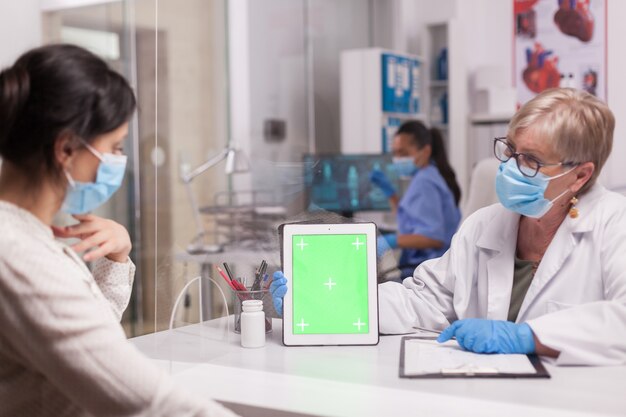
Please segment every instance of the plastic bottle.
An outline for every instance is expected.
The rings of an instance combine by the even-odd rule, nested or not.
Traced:
[[[247,348],[254,348],[263,347],[265,344],[265,314],[263,310],[263,302],[260,300],[246,300],[242,302],[241,327],[241,346]]]

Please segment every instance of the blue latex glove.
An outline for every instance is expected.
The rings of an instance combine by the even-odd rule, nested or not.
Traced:
[[[273,275],[273,279],[270,285],[270,292],[272,296],[274,307],[277,313],[281,316],[283,315],[283,299],[288,289],[287,284],[288,280],[284,275],[282,271],[276,271]]]
[[[381,170],[375,169],[370,174],[370,181],[375,185],[381,189],[385,195],[389,198],[396,194],[396,192],[393,186],[385,174]]]
[[[377,256],[380,257],[386,252],[390,250],[394,249],[398,247],[397,242],[397,234],[386,234],[378,237],[377,240]]]
[[[462,319],[454,322],[441,333],[437,339],[438,342],[442,343],[456,336],[458,344],[466,350],[478,353],[530,354],[535,352],[535,344],[532,330],[529,325],[525,323],[517,324],[509,321],[482,319]]]

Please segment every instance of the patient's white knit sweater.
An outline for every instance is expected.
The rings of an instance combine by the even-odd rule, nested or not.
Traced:
[[[94,263],[93,275],[78,256],[68,247],[55,240],[51,230],[29,212],[7,202],[0,202],[0,417],[41,416],[59,417],[76,416],[235,416],[215,402],[193,398],[173,387],[169,379],[127,341],[119,322],[130,296],[135,267],[130,260],[123,264],[102,259]]]

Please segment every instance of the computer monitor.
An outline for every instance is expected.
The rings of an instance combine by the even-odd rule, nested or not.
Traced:
[[[370,174],[375,169],[382,171],[389,179],[397,190],[398,188],[398,177],[392,166],[392,158],[390,154],[342,154],[322,155],[306,154],[304,158],[304,176],[308,199],[307,203],[308,211],[326,210],[344,214],[348,214],[358,211],[384,211],[390,209],[388,199],[381,190],[370,181]]]

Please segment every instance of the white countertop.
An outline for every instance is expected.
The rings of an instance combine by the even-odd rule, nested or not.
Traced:
[[[545,364],[552,379],[402,379],[397,376],[401,336],[381,336],[379,346],[347,347],[284,347],[281,342],[281,320],[273,319],[274,332],[269,335],[264,349],[244,349],[239,344],[240,336],[224,328],[227,320],[223,318],[131,339],[131,343],[160,366],[169,371],[177,382],[190,391],[219,400],[300,413],[335,416],[400,416],[405,415],[522,416],[626,416],[626,367],[557,367]]]

